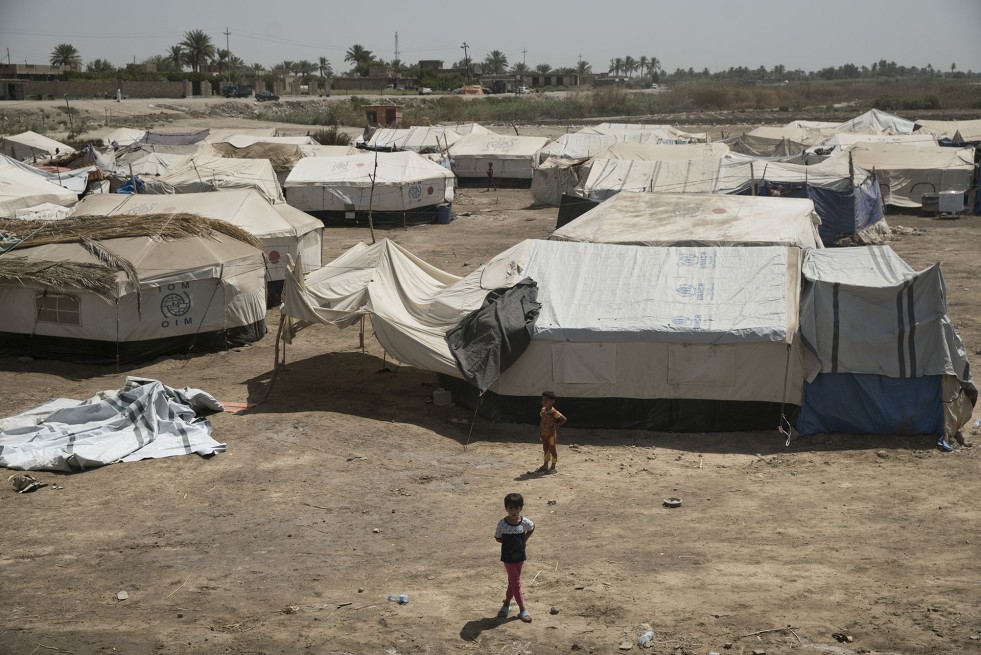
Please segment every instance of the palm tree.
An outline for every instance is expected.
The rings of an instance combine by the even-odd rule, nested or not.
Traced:
[[[524,76],[530,71],[529,67],[523,62],[516,62],[512,67],[510,71],[516,75]]]
[[[649,61],[646,56],[641,56],[639,59],[639,65],[640,75],[642,79],[645,74],[645,70],[648,70],[648,65]]]
[[[638,65],[636,60],[631,56],[627,55],[623,60],[623,66],[625,74],[629,77],[631,77],[633,72],[636,70]]]
[[[102,76],[107,76],[115,72],[115,68],[112,63],[104,59],[98,58],[86,64],[86,72]],[[146,63],[156,63],[154,62],[143,62]]]
[[[250,67],[254,73],[258,74],[265,71],[265,66],[260,63],[253,63]]]
[[[345,54],[344,61],[352,63],[359,75],[363,76],[367,75],[369,65],[374,59],[373,53],[359,44],[354,44],[349,48]]]
[[[328,78],[333,76],[333,70],[330,62],[326,57],[320,56],[318,62],[318,68],[321,78]]]
[[[590,63],[584,60],[580,60],[577,65],[576,69],[578,73],[581,77],[586,75],[592,72]]]
[[[650,70],[656,75],[662,71],[661,64],[660,60],[656,57],[650,57],[648,62]]]
[[[166,58],[177,71],[182,69],[185,62],[185,53],[183,48],[179,43],[170,47],[167,52]]]
[[[621,58],[616,58],[611,61],[612,67],[611,67],[614,72],[615,76],[619,76],[620,71],[624,68],[624,60]]]
[[[227,72],[229,68],[229,61],[231,57],[231,54],[229,50],[221,49],[217,49],[213,57],[209,63],[214,66],[219,76],[224,76]]]
[[[215,48],[211,40],[211,37],[202,30],[194,30],[185,32],[184,39],[180,44],[184,51],[186,63],[190,65],[193,72],[198,73],[204,65],[215,56]]]
[[[536,66],[535,69],[536,72],[542,75],[546,75],[550,73],[552,69],[550,65],[546,63],[543,63]]]
[[[484,58],[484,64],[487,72],[493,74],[502,74],[507,70],[508,60],[506,56],[500,50],[493,50]]]
[[[71,70],[76,70],[82,67],[82,60],[78,51],[73,45],[64,43],[56,46],[51,54],[50,61],[51,65],[60,67]]]

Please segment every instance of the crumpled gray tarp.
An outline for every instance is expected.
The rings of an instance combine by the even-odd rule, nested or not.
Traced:
[[[86,401],[58,399],[0,422],[0,466],[13,469],[30,470],[79,471],[114,463],[190,454],[208,455],[226,451],[226,444],[211,439],[211,424],[201,415],[224,411],[222,405],[206,392],[194,388],[173,389],[156,380],[128,376],[119,392],[104,392]]]
[[[488,389],[498,377],[519,358],[530,342],[533,329],[541,308],[537,300],[538,283],[526,277],[512,287],[493,291],[487,295],[481,307],[467,315],[458,325],[446,334],[447,343],[460,371],[466,379],[482,391]]]

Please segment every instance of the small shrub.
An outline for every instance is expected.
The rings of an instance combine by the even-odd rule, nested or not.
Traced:
[[[350,141],[349,137],[344,132],[340,132],[336,123],[324,129],[315,131],[310,136],[321,145],[347,145]]]

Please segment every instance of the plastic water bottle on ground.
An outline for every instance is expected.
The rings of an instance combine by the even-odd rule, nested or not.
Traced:
[[[637,638],[637,645],[642,648],[646,648],[650,647],[650,645],[655,635],[653,631],[648,630],[642,634]]]
[[[973,429],[977,429],[981,428],[981,419],[976,419],[973,423]]]
[[[409,601],[409,596],[406,594],[400,594],[398,597],[398,603],[401,604],[407,604]]]

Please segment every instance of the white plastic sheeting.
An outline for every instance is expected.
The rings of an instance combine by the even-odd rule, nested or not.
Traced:
[[[43,177],[16,166],[0,166],[0,216],[11,217],[18,210],[37,206],[45,203],[49,203],[66,207],[70,207],[77,203],[78,198],[77,194],[63,187],[48,181]]]
[[[551,240],[650,246],[668,246],[675,245],[700,246],[784,245],[805,248],[824,248],[817,230],[820,221],[810,199],[799,199],[707,194],[652,194],[623,192],[595,207],[553,233]]]
[[[198,415],[223,411],[222,405],[206,392],[194,388],[173,389],[156,380],[128,377],[120,391],[102,393],[86,401],[58,399],[11,418],[0,420],[0,466],[13,469],[76,472],[116,463],[191,454],[208,455],[224,452],[227,446],[212,439],[210,422]]]

